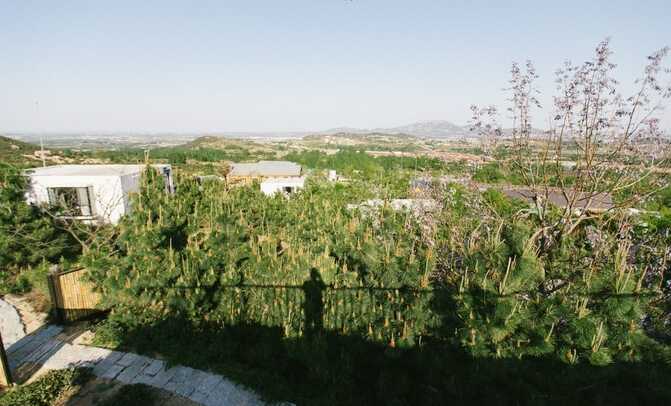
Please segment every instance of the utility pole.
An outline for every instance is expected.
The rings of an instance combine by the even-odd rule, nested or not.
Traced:
[[[44,167],[46,166],[46,162],[44,150],[43,134],[44,133],[40,132],[40,153],[42,161],[42,166]],[[37,99],[35,103],[36,107],[36,117],[38,124],[39,122],[39,102]]]

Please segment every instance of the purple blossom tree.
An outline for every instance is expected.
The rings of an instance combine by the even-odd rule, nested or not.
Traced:
[[[491,154],[498,144],[504,144],[511,153],[506,163],[520,176],[536,202],[536,212],[542,224],[536,237],[544,237],[548,241],[556,241],[563,235],[570,234],[586,219],[616,211],[629,209],[639,201],[665,185],[660,183],[643,193],[627,193],[656,173],[667,171],[670,141],[661,128],[658,114],[664,107],[671,95],[670,69],[663,64],[670,51],[665,47],[651,54],[640,78],[635,81],[636,91],[631,96],[623,96],[619,89],[620,85],[613,75],[616,66],[611,60],[612,54],[609,39],[598,44],[593,57],[579,65],[567,61],[555,73],[556,90],[549,117],[553,117],[546,131],[539,132],[532,128],[532,112],[542,109],[538,99],[539,92],[535,84],[538,74],[530,60],[523,66],[513,62],[511,73],[509,106],[507,110],[512,121],[512,130],[506,134],[496,122],[497,110],[492,106],[484,108],[472,106],[472,128],[482,137],[485,154]],[[562,196],[564,203],[560,217],[547,215],[550,194]],[[627,197],[610,203],[614,195]],[[608,208],[603,208],[603,201],[608,201]]]

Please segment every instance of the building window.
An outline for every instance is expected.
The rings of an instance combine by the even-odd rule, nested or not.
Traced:
[[[289,193],[289,194],[293,193],[293,188],[294,187],[286,186],[282,188],[285,193]]]
[[[56,188],[48,188],[49,202],[51,206],[57,206],[63,210],[64,210],[63,215],[75,217],[89,217],[93,216],[92,191],[90,187],[58,187]]]

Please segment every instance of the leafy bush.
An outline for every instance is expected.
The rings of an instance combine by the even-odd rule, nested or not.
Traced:
[[[519,210],[528,207],[528,203],[523,201],[520,199],[511,199],[509,198],[501,192],[495,189],[487,189],[482,195],[483,199],[490,207],[492,211],[502,218],[509,218],[515,214]]]
[[[0,163],[0,269],[17,269],[36,265],[45,260],[54,261],[64,255],[69,255],[77,251],[77,247],[66,234],[57,228],[55,223],[50,217],[43,215],[37,207],[29,205],[25,202],[26,179],[17,168]]]
[[[417,170],[421,171],[432,170],[439,170],[445,168],[445,164],[438,159],[426,157],[400,157],[388,156],[374,157],[360,150],[343,148],[336,153],[331,155],[318,151],[312,151],[294,152],[286,155],[284,159],[299,163],[309,168],[326,169],[334,169],[340,172],[350,175],[356,171],[361,172],[368,176],[383,174],[385,171],[404,170]]]
[[[71,388],[82,385],[92,378],[92,371],[88,368],[71,368],[60,370],[50,371],[36,381],[27,385],[15,387],[11,389],[0,398],[0,406],[49,406],[65,392]]]
[[[250,188],[240,188],[227,192],[218,184],[201,186],[188,182],[181,184],[176,197],[166,196],[150,172],[147,186],[134,199],[134,212],[120,224],[118,239],[113,247],[105,244],[88,252],[84,259],[92,272],[92,279],[100,285],[106,302],[116,314],[130,324],[149,321],[166,313],[182,315],[194,321],[209,319],[223,323],[254,322],[282,326],[287,335],[301,335],[304,331],[305,283],[313,281],[312,270],[317,270],[318,278],[326,285],[348,290],[328,290],[323,295],[323,316],[328,326],[349,331],[362,331],[381,340],[416,340],[415,331],[425,331],[423,325],[430,322],[424,315],[428,300],[403,291],[403,287],[427,287],[432,258],[424,253],[431,249],[422,238],[419,226],[409,218],[409,214],[387,212],[378,216],[365,216],[358,212],[346,209],[345,196],[338,185],[312,185],[288,201],[280,196],[269,198]],[[355,312],[361,317],[350,317],[342,307],[343,302],[360,304]],[[248,284],[269,286],[267,289],[245,289]],[[358,287],[382,288],[373,294]],[[402,312],[404,321],[391,317],[397,311]],[[382,290],[383,287],[400,288],[398,292]]]
[[[40,209],[25,202],[26,179],[17,168],[0,162],[0,294],[11,293],[24,293],[36,286],[46,292],[44,276],[48,267],[49,262],[53,263],[65,257],[72,257],[78,254],[80,247],[69,235],[59,228],[55,220],[42,213]]]
[[[232,148],[222,149],[205,147],[193,148],[177,146],[175,147],[164,147],[152,149],[149,154],[149,157],[154,160],[166,161],[172,164],[184,164],[191,160],[203,162],[233,161],[237,162],[264,159],[270,159],[274,158],[274,154],[263,154],[253,153],[246,149],[238,148]],[[108,151],[96,151],[88,153],[95,158],[108,160],[114,163],[144,163],[146,158],[146,150],[139,148],[124,148],[124,149]]]
[[[506,180],[506,176],[500,167],[498,163],[490,163],[478,167],[475,172],[473,176],[474,180],[479,182],[491,184],[500,183]]]
[[[248,187],[226,191],[219,184],[200,186],[184,181],[175,197],[164,194],[160,182],[151,171],[142,190],[134,199],[135,211],[120,224],[115,245],[103,244],[84,257],[117,323],[134,328],[159,322],[167,315],[184,318],[195,324],[214,321],[222,326],[252,324],[280,328],[287,337],[300,337],[313,329],[360,335],[369,340],[394,346],[414,346],[428,336],[447,341],[479,357],[512,357],[552,355],[568,363],[584,361],[599,365],[619,360],[636,361],[648,356],[656,344],[646,336],[640,321],[658,291],[659,276],[644,270],[642,264],[649,263],[652,254],[640,250],[632,257],[631,249],[638,237],[607,222],[601,223],[599,238],[588,237],[590,223],[558,241],[540,230],[534,213],[518,213],[516,204],[494,191],[476,197],[464,190],[447,188],[444,210],[433,225],[422,225],[411,214],[385,209],[370,214],[344,208],[350,197],[337,186],[315,183],[291,198],[267,197]],[[322,286],[314,294],[308,286]],[[646,271],[651,279],[642,279]]]

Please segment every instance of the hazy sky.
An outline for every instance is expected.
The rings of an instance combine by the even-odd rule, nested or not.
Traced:
[[[54,1],[0,0],[0,131],[225,131],[319,130],[337,126],[386,127],[439,118],[461,124],[468,122],[470,104],[502,103],[511,61],[534,60],[541,75],[545,105],[552,92],[552,73],[567,57],[577,62],[587,59],[600,39],[611,35],[620,81],[630,83],[641,71],[647,54],[671,42],[670,1],[449,1],[368,0],[174,1]]]

